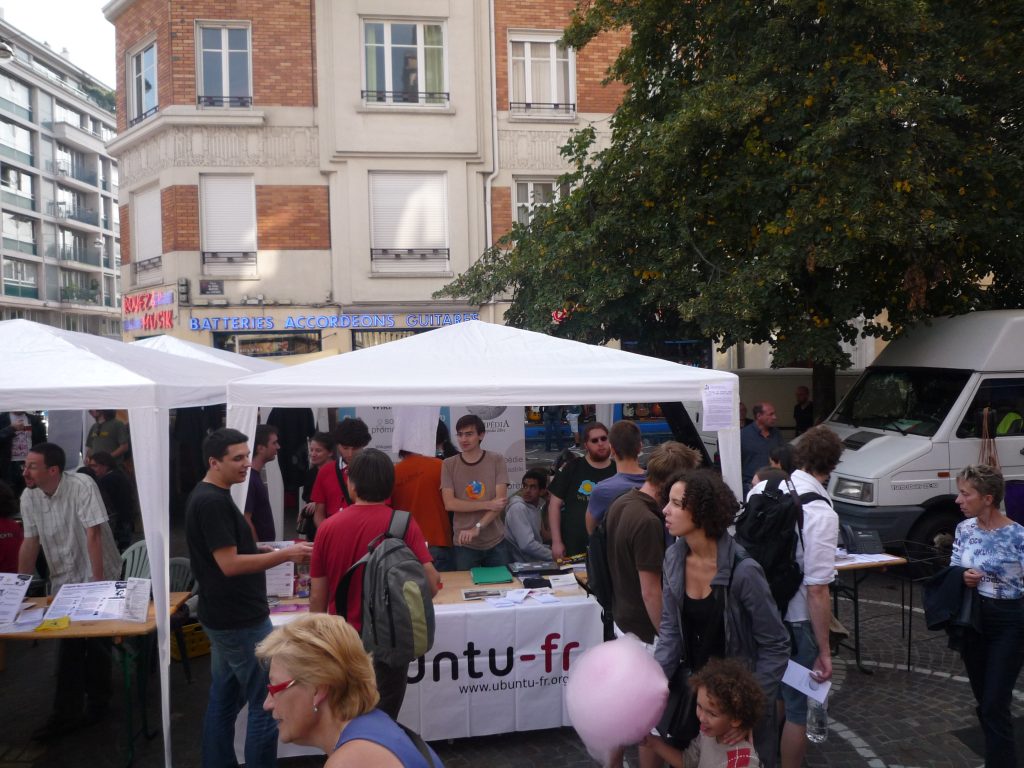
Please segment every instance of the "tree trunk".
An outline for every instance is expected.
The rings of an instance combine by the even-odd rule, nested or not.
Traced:
[[[822,422],[832,413],[836,404],[836,370],[834,366],[815,363],[813,367],[812,380],[812,395],[815,424]]]

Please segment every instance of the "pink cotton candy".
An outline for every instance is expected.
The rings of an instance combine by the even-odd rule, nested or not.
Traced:
[[[606,642],[587,651],[573,664],[566,690],[567,711],[575,730],[594,757],[604,760],[611,749],[619,746],[638,743],[656,725],[664,710],[668,694],[668,683],[660,666],[641,643],[631,635],[621,639]]]

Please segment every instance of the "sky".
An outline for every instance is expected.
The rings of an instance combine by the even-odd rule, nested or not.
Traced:
[[[115,84],[115,53],[114,28],[103,15],[101,10],[110,0],[0,0],[0,6],[3,10],[4,20],[39,42],[47,41],[57,54],[65,47],[68,49],[71,62],[112,88]]]

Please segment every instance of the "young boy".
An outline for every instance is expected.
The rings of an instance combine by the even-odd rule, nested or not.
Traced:
[[[659,757],[675,768],[760,768],[761,763],[751,741],[751,729],[759,721],[764,704],[764,694],[750,671],[738,659],[721,659],[713,658],[700,670],[689,677],[689,684],[697,693],[696,711],[700,725],[700,734],[682,751],[670,746],[656,736],[648,736],[644,743],[656,752]]]

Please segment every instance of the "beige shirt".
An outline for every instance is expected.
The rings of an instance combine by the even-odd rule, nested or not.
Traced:
[[[97,525],[101,526],[103,561],[103,579],[110,580],[119,578],[122,563],[108,523],[108,518],[97,484],[85,474],[64,472],[57,489],[51,497],[39,489],[25,489],[20,500],[25,538],[38,537],[50,570],[51,589],[54,593],[64,584],[92,581],[92,566],[89,558],[86,529]]]
[[[452,488],[456,499],[470,501],[489,501],[495,499],[497,486],[509,484],[504,455],[485,450],[483,456],[474,465],[465,462],[460,454],[444,460],[441,479],[441,488]],[[473,543],[465,546],[479,550],[487,550],[497,546],[505,537],[505,527],[499,515],[490,523],[483,527]],[[453,518],[453,529],[457,541],[459,531],[471,529],[486,514],[481,512],[455,512]]]

